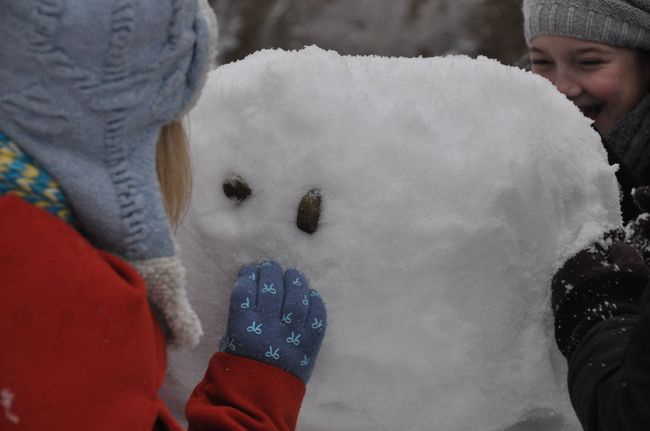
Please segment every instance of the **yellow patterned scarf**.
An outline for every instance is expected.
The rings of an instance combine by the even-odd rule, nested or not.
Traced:
[[[39,207],[55,215],[65,222],[75,225],[76,221],[59,186],[46,171],[38,166],[37,162],[24,152],[7,137],[4,133],[0,132],[0,196],[7,194],[14,194]]]

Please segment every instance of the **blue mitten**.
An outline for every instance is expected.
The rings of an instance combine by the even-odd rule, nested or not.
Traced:
[[[306,384],[312,372],[326,328],[326,312],[324,304],[318,293],[309,287],[306,278],[299,272],[290,268],[285,274],[277,263],[270,261],[265,261],[258,265],[249,265],[242,267],[231,297],[227,334],[222,343],[222,350],[229,353],[250,358],[278,367],[295,375]]]

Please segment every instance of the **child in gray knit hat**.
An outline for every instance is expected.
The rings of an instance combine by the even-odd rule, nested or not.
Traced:
[[[196,346],[202,333],[199,321],[187,299],[183,266],[174,243],[172,225],[178,221],[188,194],[189,170],[184,131],[180,120],[196,101],[215,57],[216,20],[206,0],[0,0],[0,395],[5,414],[0,416],[0,429],[33,430],[182,430],[158,395],[166,370],[166,345],[181,348]],[[187,403],[188,421],[196,429],[293,429],[324,331],[326,310],[320,298],[304,303],[294,298],[316,296],[300,273],[286,271],[299,286],[284,290],[285,275],[277,264],[267,263],[247,268],[235,292],[229,353],[215,352],[206,374]],[[286,300],[295,305],[294,315],[316,316],[322,325],[308,333],[303,321],[285,323],[267,309]],[[257,298],[258,283],[271,284],[273,298]],[[272,361],[257,354],[271,342],[275,347]],[[255,337],[244,337],[250,317],[254,318]],[[286,331],[299,334],[288,346]],[[249,308],[239,307],[244,295]],[[216,352],[218,341],[207,340]]]
[[[650,86],[650,0],[523,0],[524,30],[533,72],[546,77],[582,111],[584,115],[593,120],[595,129],[605,138],[608,147],[630,172],[636,185],[650,183],[650,139],[644,131],[650,123],[650,100],[647,96]]]
[[[568,360],[568,389],[575,410],[585,430],[650,430],[650,342],[650,292],[647,287],[650,269],[638,249],[649,257],[650,231],[648,225],[650,206],[650,189],[644,188],[632,198],[633,189],[650,183],[650,0],[523,0],[524,30],[533,72],[547,78],[593,122],[593,126],[601,135],[611,163],[619,164],[618,179],[621,185],[623,219],[631,222],[626,233],[619,232],[612,235],[603,243],[582,251],[567,261],[554,277],[552,285],[552,304],[555,320],[555,335],[558,346]]]

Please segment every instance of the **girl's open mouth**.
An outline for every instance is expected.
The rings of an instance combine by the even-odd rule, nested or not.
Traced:
[[[584,115],[592,120],[595,120],[602,110],[603,105],[586,105],[584,106],[579,106],[579,108],[583,114]]]

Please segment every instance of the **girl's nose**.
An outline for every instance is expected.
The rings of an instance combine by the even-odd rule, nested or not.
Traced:
[[[582,92],[582,88],[578,81],[575,77],[571,72],[559,70],[556,74],[552,82],[556,87],[559,91],[569,98],[573,98],[578,96]]]

